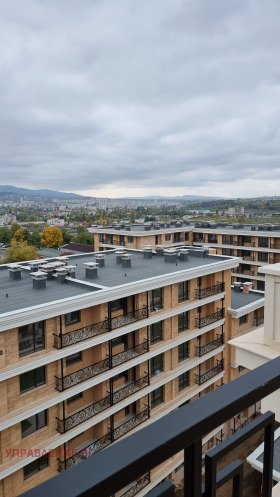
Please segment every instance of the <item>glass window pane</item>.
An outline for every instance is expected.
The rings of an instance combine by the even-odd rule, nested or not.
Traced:
[[[41,429],[43,427],[47,425],[47,411],[45,410],[37,414],[37,429]]]
[[[41,320],[41,322],[35,323],[34,326],[34,330],[35,346],[35,350],[39,350],[44,349],[44,324]]]
[[[31,463],[24,467],[24,479],[26,479],[32,476],[38,472],[38,463],[36,459],[35,461],[31,462]]]
[[[32,324],[19,328],[19,356],[21,357],[23,356],[34,352],[33,333],[33,326]]]
[[[43,384],[45,384],[45,366],[38,368],[35,371],[36,377],[36,381],[35,386],[39,386]]]
[[[25,437],[36,431],[36,415],[34,415],[22,421],[21,424],[22,437]]]
[[[23,393],[29,390],[34,388],[34,371],[31,371],[20,375],[20,393]]]

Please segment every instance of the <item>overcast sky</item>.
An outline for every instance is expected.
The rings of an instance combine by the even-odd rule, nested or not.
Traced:
[[[101,196],[169,194],[173,195],[192,194],[237,197],[280,194],[280,0],[23,0],[0,0],[0,183],[29,188],[45,188]]]

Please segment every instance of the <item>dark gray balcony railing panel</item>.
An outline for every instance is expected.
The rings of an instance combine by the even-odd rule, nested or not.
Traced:
[[[126,350],[120,353],[107,358],[94,364],[74,372],[61,378],[55,376],[55,388],[59,391],[63,391],[85,381],[94,377],[108,370],[126,362],[138,356],[143,354],[149,350],[149,343],[150,342],[146,341],[134,347]]]
[[[217,312],[207,316],[199,318],[196,318],[196,327],[201,328],[219,320],[224,318],[224,309],[218,309]]]
[[[66,333],[59,335],[54,334],[54,348],[63,348],[85,340],[112,330],[117,329],[123,326],[139,321],[148,317],[148,307],[143,307],[145,308],[138,309],[133,312],[127,313],[121,316],[114,317],[109,320],[107,319],[103,321],[89,325],[79,329]]]
[[[146,475],[139,480],[138,479],[137,483],[130,487],[127,491],[120,495],[122,496],[119,497],[133,497],[149,484],[151,480],[150,472],[149,471]]]
[[[196,298],[201,299],[220,293],[224,291],[224,283],[222,282],[218,282],[217,284],[206,288],[196,290]]]
[[[196,347],[197,350],[196,355],[200,357],[215,349],[216,348],[220,347],[224,343],[223,339],[223,335],[219,335],[216,339],[211,342]]]
[[[181,451],[185,449],[185,480],[188,484],[189,497],[200,495],[199,485],[201,476],[202,456],[201,446],[203,438],[219,426],[249,407],[280,388],[280,356],[262,366],[219,388],[160,419],[102,451],[94,457],[51,479],[25,493],[23,497],[48,497],[53,494],[62,497],[89,497],[93,495],[100,497],[106,497],[124,488],[130,483],[164,462]],[[270,487],[266,493],[267,497],[271,497],[272,471],[273,430],[268,429],[272,435],[265,451],[264,462],[265,466],[264,488]],[[264,415],[237,432],[234,436],[246,433],[246,429],[252,429],[258,420],[267,419]],[[228,440],[218,445],[219,450],[223,450],[225,442],[231,444],[232,436]],[[234,439],[234,447],[238,446],[239,439]],[[188,458],[188,454],[193,457]]]
[[[149,375],[146,376],[138,380],[132,382],[128,384],[102,399],[99,400],[68,416],[64,419],[57,419],[57,429],[61,434],[79,425],[85,421],[93,417],[101,412],[118,403],[130,396],[136,392],[144,388],[149,385]]]
[[[195,375],[195,384],[196,382],[199,386],[200,385],[204,383],[218,374],[222,371],[223,371],[223,362],[222,360],[218,362],[216,366],[208,370],[203,372],[200,374]]]

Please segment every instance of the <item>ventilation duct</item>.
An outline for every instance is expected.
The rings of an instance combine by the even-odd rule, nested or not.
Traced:
[[[97,278],[97,273],[98,263],[92,262],[87,262],[89,263],[84,263],[85,269],[85,274],[86,278],[91,279]]]
[[[126,254],[122,256],[122,267],[126,268],[130,268],[131,266],[131,262],[132,258],[131,254]]]
[[[95,259],[96,257],[96,261],[99,265],[99,267],[104,267],[105,265],[105,255],[103,254],[96,254]]]
[[[42,289],[46,288],[46,286],[47,274],[44,272],[38,270],[38,271],[30,273],[33,280],[33,288],[36,289]]]

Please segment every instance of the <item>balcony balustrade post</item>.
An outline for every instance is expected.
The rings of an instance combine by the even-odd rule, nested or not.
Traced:
[[[184,483],[185,481],[184,490],[184,497],[201,497],[202,477],[201,479],[202,456],[202,442],[200,439],[199,441],[190,446],[184,450]]]

